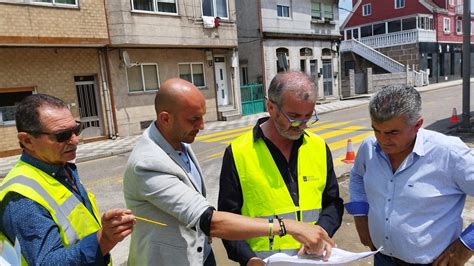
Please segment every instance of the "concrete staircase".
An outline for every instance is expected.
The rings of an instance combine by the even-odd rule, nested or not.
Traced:
[[[219,106],[218,108],[218,112],[219,120],[224,121],[229,121],[236,120],[242,117],[241,113],[233,106],[231,105],[227,106]]]
[[[397,61],[389,57],[367,45],[354,39],[341,42],[340,51],[343,52],[352,52],[357,54],[366,59],[383,68],[389,72],[394,73],[405,72],[406,70],[405,66]]]

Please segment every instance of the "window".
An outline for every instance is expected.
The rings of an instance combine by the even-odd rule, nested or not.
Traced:
[[[462,21],[461,19],[457,19],[456,22],[456,33],[458,34],[462,34]]]
[[[311,3],[311,16],[313,20],[320,20],[321,18],[321,3],[314,0],[312,0]]]
[[[384,23],[377,23],[379,24],[374,24],[373,27],[373,35],[378,35],[387,33],[386,32],[386,24]]]
[[[20,88],[4,88],[0,89],[1,93],[0,94],[0,125],[5,124],[15,124],[15,117],[16,107],[19,103],[22,100],[33,93],[33,87],[22,87]]]
[[[367,25],[369,26],[364,26],[360,28],[361,36],[362,37],[367,37],[372,36],[372,25]]]
[[[401,31],[401,21],[399,20],[395,20],[393,21],[389,21],[388,24],[388,32],[390,33],[394,32],[398,32]]]
[[[324,19],[330,21],[334,19],[333,8],[333,6],[329,4],[324,4],[323,7],[324,15]]]
[[[303,48],[301,48],[300,51],[300,56],[313,56],[313,50],[311,48],[307,47]]]
[[[192,83],[197,87],[204,87],[206,86],[205,82],[204,69],[204,64],[202,63],[180,63],[178,64],[179,72],[179,77]]]
[[[37,3],[43,3],[55,5],[67,5],[76,6],[78,5],[77,1],[79,0],[33,0],[30,2]]]
[[[363,16],[367,16],[371,15],[371,4],[366,4],[361,8],[363,8],[362,13]]]
[[[407,30],[416,29],[416,17],[412,17],[412,18],[403,19],[402,22],[402,29],[403,31]]]
[[[352,30],[352,35],[354,39],[358,39],[359,37],[359,33],[358,28]]]
[[[310,59],[310,72],[311,76],[316,83],[318,75],[317,66],[317,61],[316,59],[312,59],[311,61]]]
[[[290,10],[289,6],[277,5],[277,16],[280,17],[290,17]]]
[[[176,0],[133,0],[132,3],[133,3],[132,8],[133,10],[146,11],[161,13],[168,13],[177,14],[177,5]]]
[[[301,59],[300,62],[300,71],[302,72],[306,72],[306,59]]]
[[[444,18],[443,21],[443,30],[445,33],[449,33],[450,31],[450,19],[448,18]]]
[[[227,0],[202,0],[202,10],[203,16],[208,16],[224,18],[228,18],[228,15]]]
[[[247,85],[249,84],[248,71],[248,66],[244,65],[246,66],[241,66],[241,85]]]
[[[289,50],[285,48],[278,48],[277,50],[276,48],[277,62],[277,73],[283,72],[289,70],[289,61],[288,63]]]
[[[455,5],[455,1],[453,0],[449,0],[449,5],[454,6]]]
[[[129,89],[129,92],[137,92],[154,91],[158,91],[159,87],[158,65],[151,63],[142,63],[127,69],[127,73]]]
[[[405,0],[395,0],[395,9],[399,9],[404,7],[405,5]]]
[[[432,17],[419,17],[419,28],[427,30],[434,30],[433,19]]]
[[[348,40],[352,39],[352,30],[346,30],[346,40]]]

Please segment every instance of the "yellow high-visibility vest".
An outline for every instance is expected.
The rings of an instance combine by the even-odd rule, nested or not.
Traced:
[[[243,205],[241,211],[242,215],[253,217],[268,218],[277,215],[282,218],[296,220],[300,211],[300,221],[315,224],[318,220],[322,205],[322,194],[325,188],[327,176],[326,153],[326,145],[322,138],[314,134],[308,133],[304,135],[302,144],[299,148],[297,162],[299,202],[299,206],[295,206],[282,176],[270,152],[263,139],[254,140],[252,131],[242,135],[231,143],[234,160],[239,177],[243,196]],[[261,258],[267,257],[273,253],[289,251],[293,252],[301,247],[301,244],[294,240],[292,236],[288,235],[282,237],[275,237],[272,250],[270,246],[268,237],[260,237],[248,239],[247,242],[253,251]]]
[[[76,243],[86,236],[98,231],[101,227],[100,221],[100,215],[95,203],[95,198],[92,193],[87,193],[92,206],[93,214],[86,207],[73,193],[57,180],[39,169],[20,160],[7,175],[0,186],[0,202],[10,192],[15,192],[34,201],[44,207],[51,215],[54,221],[58,226],[62,241],[65,247]],[[5,244],[13,245],[4,234],[0,231],[0,240]],[[27,265],[23,255],[22,257],[22,265]]]

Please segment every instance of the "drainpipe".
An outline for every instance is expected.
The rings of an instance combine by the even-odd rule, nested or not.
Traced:
[[[263,37],[262,19],[261,8],[261,0],[257,0],[256,2],[257,6],[257,10],[259,27],[260,48],[261,53],[260,60],[261,60],[262,82],[263,88],[265,88],[265,95],[267,95],[266,83],[265,66],[265,60],[263,42],[264,42]]]
[[[104,64],[104,54],[103,50],[108,48],[102,48],[104,49],[99,49],[99,55],[100,71],[102,83],[103,93],[104,97],[105,107],[107,119],[107,126],[109,138],[114,139],[115,139],[115,133],[114,128],[112,122],[112,112],[111,107],[110,94],[109,87],[107,82],[108,80],[106,72],[106,64]]]

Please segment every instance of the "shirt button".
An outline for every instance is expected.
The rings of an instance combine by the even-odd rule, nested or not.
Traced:
[[[387,218],[384,220],[388,221],[390,219]]]
[[[384,238],[388,240],[390,238],[387,236]]]
[[[390,200],[392,199],[388,199],[388,202],[392,201]]]
[[[393,182],[393,179],[391,179],[390,182]]]
[[[202,247],[198,247],[197,250],[199,253],[202,252],[203,247],[202,249]]]

